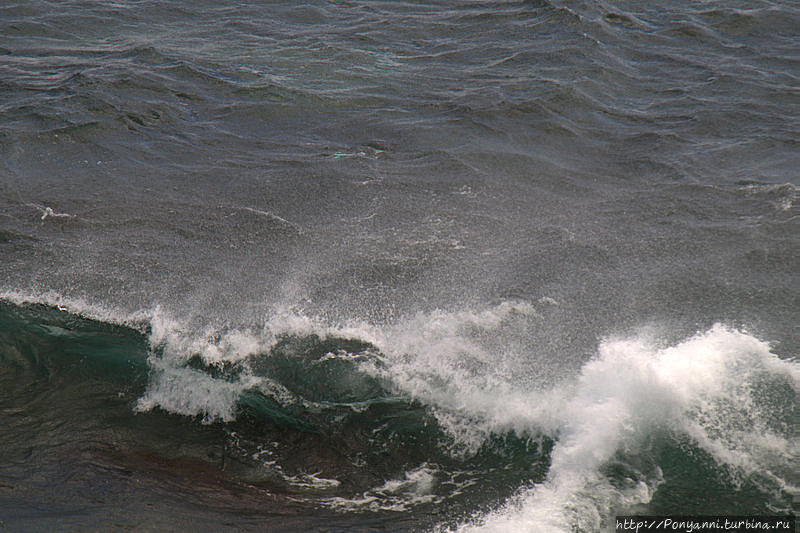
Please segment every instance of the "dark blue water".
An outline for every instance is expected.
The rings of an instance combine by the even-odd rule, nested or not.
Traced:
[[[791,2],[471,2],[218,2],[35,0],[0,5],[0,385],[0,524],[12,530],[378,530],[597,531],[607,527],[615,513],[774,514],[796,512],[799,263],[800,9]]]

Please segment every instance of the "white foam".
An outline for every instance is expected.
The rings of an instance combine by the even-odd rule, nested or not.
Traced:
[[[298,402],[309,407],[309,402],[295,396],[282,385],[266,376],[254,376],[247,365],[243,365],[234,379],[217,379],[205,372],[186,367],[186,362],[198,355],[206,366],[221,367],[226,364],[241,362],[253,355],[269,353],[283,335],[305,336],[315,334],[323,337],[337,330],[323,327],[320,323],[301,314],[284,309],[275,310],[265,325],[248,330],[230,329],[223,331],[208,329],[198,332],[157,309],[151,317],[150,344],[155,349],[150,358],[152,373],[145,393],[137,404],[137,410],[144,411],[159,408],[178,414],[201,417],[206,424],[217,420],[228,421],[235,419],[237,402],[244,390],[255,389],[285,405]]]
[[[288,476],[284,475],[283,478],[287,483],[294,487],[302,489],[319,490],[326,490],[338,487],[342,483],[335,479],[319,477],[319,472],[311,474],[303,474],[292,476]]]
[[[242,392],[257,385],[260,379],[250,376],[244,376],[234,381],[215,379],[206,373],[189,368],[172,366],[169,362],[159,359],[151,359],[152,370],[150,380],[146,391],[136,404],[136,411],[143,412],[159,407],[169,412],[189,416],[201,416],[204,423],[210,423],[216,420],[231,421],[236,417],[235,407],[238,399]]]
[[[68,297],[54,291],[36,291],[2,290],[0,294],[0,299],[20,306],[24,305],[39,304],[52,307],[86,318],[107,323],[127,326],[141,331],[152,320],[153,314],[150,310],[141,310],[131,313],[125,313],[116,309],[79,297]]]
[[[392,327],[363,332],[385,357],[380,365],[365,361],[360,368],[392,383],[400,394],[412,397],[433,408],[439,421],[456,439],[463,452],[474,452],[492,431],[525,433],[533,424],[546,419],[546,413],[540,412],[535,406],[558,399],[549,392],[535,387],[537,381],[547,381],[536,372],[544,372],[545,364],[539,365],[536,356],[524,342],[524,335],[530,322],[540,319],[537,310],[528,302],[504,302],[480,312],[465,311],[454,313],[438,311],[417,315]]]
[[[253,354],[264,352],[274,345],[275,338],[269,330],[244,331],[239,329],[231,329],[224,332],[208,329],[199,332],[174,319],[157,308],[151,319],[150,343],[153,347],[162,348],[167,356],[183,361],[196,355],[201,356],[204,362],[209,365],[227,362],[237,362]]]
[[[585,365],[573,386],[561,389],[562,400],[554,404],[556,412],[545,416],[543,428],[558,422],[550,469],[546,482],[525,489],[504,507],[462,526],[459,531],[513,532],[518,531],[597,531],[613,510],[648,501],[659,482],[658,476],[622,489],[613,487],[599,470],[618,452],[632,453],[654,429],[660,427],[686,435],[723,465],[749,474],[764,473],[780,481],[781,488],[797,490],[779,473],[795,464],[798,456],[797,444],[787,435],[779,435],[766,427],[758,409],[766,408],[754,389],[758,380],[766,374],[787,381],[796,393],[800,382],[797,363],[779,360],[771,351],[768,345],[749,335],[720,326],[715,327],[672,348],[661,349],[643,340],[607,340],[600,347],[598,357]],[[739,416],[731,420],[730,411],[738,411]]]
[[[35,209],[42,213],[40,220],[44,221],[49,218],[52,219],[72,219],[76,218],[76,215],[67,213],[61,213],[57,212],[52,208],[48,206],[43,206],[38,204],[32,203],[28,203],[24,204]]]
[[[440,500],[433,492],[437,482],[438,469],[424,463],[418,467],[404,473],[403,478],[388,480],[383,485],[368,490],[358,496],[352,498],[334,497],[326,498],[319,501],[322,505],[342,511],[362,511],[366,510],[377,511],[404,511],[421,504],[436,502]]]
[[[537,373],[541,364],[524,331],[540,316],[529,302],[505,302],[478,312],[424,312],[387,327],[361,323],[333,326],[290,310],[275,311],[262,327],[249,330],[205,331],[200,334],[157,309],[129,317],[83,301],[46,293],[38,295],[4,292],[0,298],[17,303],[44,303],[100,320],[128,325],[147,316],[154,353],[150,362],[153,371],[146,391],[136,406],[140,411],[156,408],[210,420],[233,420],[241,392],[253,387],[283,403],[296,400],[289,391],[266,377],[255,377],[243,371],[236,379],[217,379],[185,365],[190,356],[199,355],[208,366],[239,362],[251,354],[268,353],[282,335],[313,335],[358,339],[379,348],[374,358],[332,353],[329,357],[349,357],[364,371],[389,383],[396,393],[426,404],[457,443],[454,451],[470,455],[493,433],[515,432],[521,436],[549,435],[554,441],[549,472],[545,482],[521,489],[505,506],[462,525],[460,531],[594,531],[616,509],[649,501],[661,480],[658,468],[636,473],[625,486],[613,485],[601,471],[616,456],[632,456],[654,431],[666,431],[692,440],[735,478],[754,480],[765,489],[797,494],[798,443],[791,437],[796,428],[771,424],[770,392],[782,387],[797,396],[800,380],[798,363],[777,358],[768,345],[749,334],[718,325],[670,348],[644,338],[610,339],[601,342],[596,357],[583,365],[578,376],[554,386]],[[406,506],[409,501],[430,501],[430,490],[394,498],[393,487],[424,487],[410,473],[407,478],[395,480],[351,500],[329,500],[330,506],[379,507]]]
[[[209,423],[215,420],[233,420],[235,416],[235,407],[240,395],[244,390],[261,385],[260,380],[246,374],[232,382],[216,379],[203,372],[185,367],[186,359],[199,353],[207,364],[239,359],[258,351],[267,344],[261,335],[247,335],[235,329],[215,341],[212,336],[198,336],[178,321],[173,319],[159,308],[127,314],[81,298],[67,297],[52,291],[32,292],[6,290],[0,293],[0,299],[19,305],[41,304],[90,319],[134,328],[144,332],[149,329],[149,339],[151,346],[159,349],[161,353],[152,353],[148,360],[152,372],[144,395],[137,401],[136,410],[142,412],[158,407],[170,412],[190,416],[201,416],[204,422]]]
[[[487,436],[486,424],[474,424],[463,412],[484,416],[487,406],[506,419],[508,429],[523,431],[528,427],[530,392],[516,392],[508,385],[517,353],[496,354],[491,349],[508,329],[519,329],[519,321],[539,317],[532,305],[522,302],[505,302],[480,312],[447,313],[440,311],[416,315],[396,325],[380,327],[363,323],[332,326],[289,309],[276,309],[263,326],[248,331],[236,329],[221,332],[210,330],[198,333],[156,309],[151,318],[150,343],[156,350],[151,359],[152,375],[145,393],[136,406],[143,411],[159,407],[171,412],[193,416],[202,416],[204,421],[229,420],[234,417],[239,396],[245,389],[254,388],[283,404],[298,402],[310,405],[267,377],[249,375],[246,365],[236,380],[214,379],[205,373],[186,367],[186,361],[198,355],[209,366],[240,362],[253,354],[268,354],[282,335],[333,337],[357,339],[377,346],[388,358],[389,366],[376,364],[375,358],[364,358],[346,354],[330,354],[326,357],[351,357],[363,371],[380,376],[397,386],[399,392],[421,399],[436,410],[441,422],[459,437],[458,444],[463,452],[473,451]],[[447,387],[432,385],[430,379],[449,383]],[[521,396],[516,401],[508,402],[514,395]]]
[[[50,207],[45,207],[42,214],[41,218],[42,222],[48,218],[58,218],[71,219],[77,216],[72,214],[66,213],[60,213],[56,212]]]

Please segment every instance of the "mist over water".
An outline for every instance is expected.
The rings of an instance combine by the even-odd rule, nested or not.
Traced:
[[[36,0],[0,6],[0,380],[0,431],[10,444],[0,458],[0,522],[18,529],[101,529],[112,523],[171,528],[313,530],[328,527],[399,530],[596,531],[623,512],[795,513],[797,485],[798,224],[800,97],[797,53],[800,10],[789,2],[421,2],[280,2],[234,6],[217,1],[53,2]],[[51,509],[40,493],[45,484],[58,504]]]

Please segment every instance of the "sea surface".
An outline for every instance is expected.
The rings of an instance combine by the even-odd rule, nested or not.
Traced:
[[[800,6],[791,0],[292,1],[6,0],[0,4],[0,529],[11,531],[206,531],[611,532],[616,514],[777,515],[798,512],[800,487]]]

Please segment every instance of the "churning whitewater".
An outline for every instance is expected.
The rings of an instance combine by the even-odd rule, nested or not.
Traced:
[[[324,462],[311,470],[289,471],[281,464],[280,441],[242,443],[250,438],[229,430],[227,438],[240,454],[249,454],[249,474],[271,489],[282,485],[296,501],[346,512],[407,512],[423,506],[444,506],[468,492],[473,502],[486,484],[498,481],[493,469],[513,467],[504,463],[517,447],[526,448],[531,465],[512,465],[527,470],[499,508],[462,517],[435,530],[484,531],[552,531],[594,531],[608,526],[609,516],[648,505],[661,486],[669,483],[657,458],[658,447],[673,446],[688,454],[704,453],[734,490],[750,483],[767,497],[774,512],[786,511],[797,494],[797,444],[791,423],[800,384],[800,367],[773,354],[768,343],[721,324],[667,347],[652,330],[633,337],[602,339],[595,355],[572,377],[549,376],[545,365],[519,339],[558,302],[549,298],[535,304],[508,300],[479,312],[421,313],[392,325],[351,324],[334,326],[289,310],[278,311],[255,329],[196,333],[158,310],[127,317],[56,296],[35,297],[4,293],[2,299],[24,310],[34,303],[46,303],[66,313],[135,328],[147,335],[147,383],[132,408],[141,414],[155,410],[191,417],[205,425],[225,425],[259,408],[262,422],[289,431],[316,433],[342,440],[353,425],[361,424],[376,438],[409,437],[400,426],[384,431],[403,410],[419,411],[416,424],[436,428],[435,438],[402,443],[408,456],[394,476],[356,490],[343,486],[349,471]],[[369,438],[346,459],[354,464],[376,444]],[[382,402],[402,405],[389,416],[369,418]],[[492,446],[495,464],[474,460]]]
[[[800,8],[786,0],[625,1],[605,0],[326,0],[251,2],[156,0],[5,0],[0,7],[0,456],[0,527],[13,531],[326,531],[592,533],[614,530],[616,515],[796,515],[800,477],[797,433],[800,275],[800,59]]]

